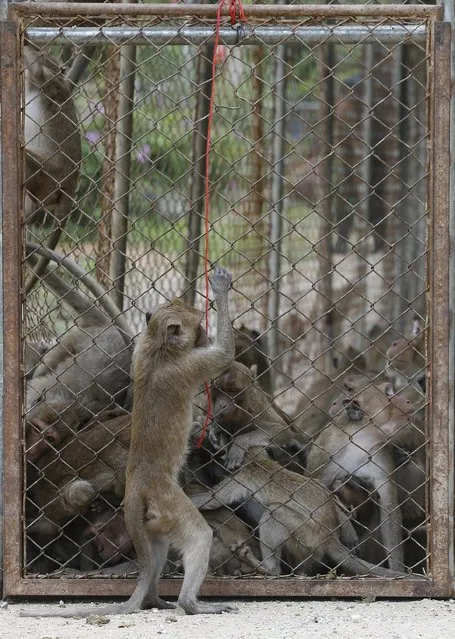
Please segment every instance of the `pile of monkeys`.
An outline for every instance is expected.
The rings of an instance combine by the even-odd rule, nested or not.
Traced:
[[[145,519],[167,529],[181,501],[181,521],[197,530],[196,539],[204,539],[209,573],[220,575],[315,575],[327,573],[389,577],[422,571],[425,562],[426,534],[425,484],[426,468],[423,408],[425,404],[425,360],[423,334],[417,325],[409,339],[397,338],[385,349],[379,337],[374,346],[387,354],[387,375],[359,367],[359,358],[324,395],[325,405],[307,406],[311,391],[303,399],[295,417],[288,416],[268,395],[270,367],[261,337],[243,327],[234,330],[222,302],[218,304],[217,342],[210,346],[200,322],[200,313],[177,300],[146,316],[147,325],[134,348],[134,339],[113,303],[103,301],[99,285],[86,275],[83,281],[100,302],[96,303],[46,265],[44,283],[77,317],[72,327],[52,344],[26,345],[27,406],[25,432],[25,456],[27,465],[26,536],[27,572],[134,574],[138,563],[141,576],[150,563],[149,542],[140,542],[143,534],[138,528]],[[126,525],[124,509],[130,507],[124,493],[129,457],[136,450],[137,486],[153,484],[161,501]],[[189,550],[173,539],[163,542],[160,558],[152,555],[161,575],[179,575],[183,563],[185,575],[193,571],[193,587],[204,570],[195,568],[186,556],[202,553],[199,542]],[[186,391],[182,376],[195,389],[211,377],[210,393],[213,412],[202,447],[197,444],[207,414],[206,395]],[[56,261],[74,277],[81,277],[81,267],[49,250],[30,247]],[[150,360],[143,350],[150,338],[164,340],[164,351]],[[161,385],[159,393],[139,392],[141,378]],[[146,448],[153,462],[153,474],[140,477]],[[149,414],[160,425],[159,435],[148,433],[145,426]],[[232,340],[232,353],[220,355],[218,342]],[[135,415],[142,428],[133,437]],[[209,365],[203,358],[207,350],[215,361]],[[191,587],[189,597],[193,602],[198,588]],[[189,410],[184,392],[191,396]],[[189,363],[179,362],[185,353]]]

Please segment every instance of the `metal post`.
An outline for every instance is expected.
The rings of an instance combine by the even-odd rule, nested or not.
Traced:
[[[17,22],[2,20],[0,24],[0,58],[1,90],[0,101],[3,116],[1,120],[2,160],[2,205],[3,317],[7,319],[2,323],[5,330],[3,334],[3,399],[2,424],[7,424],[8,428],[2,430],[3,453],[0,459],[3,480],[8,490],[0,491],[3,515],[8,522],[2,531],[4,576],[3,587],[6,594],[21,579],[22,551],[22,528],[23,522],[21,509],[23,484],[22,434],[21,351],[21,282],[22,242],[20,222],[23,215],[23,209],[20,196],[23,171],[23,157],[20,152],[20,141],[22,126],[20,115],[20,69],[19,28]],[[8,464],[3,466],[3,459],[8,459]]]
[[[3,497],[4,481],[3,473],[4,463],[4,457],[3,434],[4,429],[3,412],[3,349],[4,345],[3,340],[3,231],[3,213],[2,196],[3,190],[2,186],[3,176],[2,167],[3,163],[2,146],[2,137],[0,134],[0,235],[0,336],[0,587],[0,596],[3,596],[3,533],[4,511]],[[8,12],[8,0],[0,0],[0,21],[6,21]],[[4,58],[0,57],[1,61]]]
[[[187,258],[185,270],[185,276],[188,287],[183,296],[187,303],[194,305],[196,294],[196,282],[200,256],[199,251],[202,227],[202,210],[204,202],[205,166],[205,151],[207,138],[210,98],[212,87],[212,74],[213,44],[203,48],[199,56],[196,81],[199,88],[197,96],[196,110],[192,144],[193,166],[191,192],[191,207],[188,213],[188,227]]]
[[[112,297],[119,309],[123,310],[125,278],[125,270],[128,224],[129,210],[129,198],[131,186],[130,174],[131,170],[131,156],[133,128],[134,94],[136,62],[136,45],[126,45],[121,48],[120,57],[120,71],[118,111],[115,171],[114,206],[112,217],[111,239],[113,250],[110,262],[110,277],[113,284]]]
[[[449,317],[449,281],[450,273],[448,256],[450,252],[449,221],[449,177],[450,155],[449,145],[450,107],[450,29],[448,23],[436,22],[430,48],[433,55],[433,71],[430,76],[429,92],[430,100],[430,132],[431,138],[429,207],[432,220],[429,246],[430,334],[429,346],[431,363],[429,420],[430,448],[431,525],[429,538],[431,563],[430,568],[432,577],[447,589],[453,588],[453,498],[454,494],[453,481],[453,436],[449,414],[449,402],[454,390],[449,377],[450,330]]]
[[[314,368],[330,376],[332,371],[333,359],[334,334],[331,313],[333,306],[333,296],[332,265],[333,261],[332,248],[333,226],[333,162],[334,148],[333,111],[335,102],[334,89],[335,49],[333,43],[329,42],[321,49],[321,56],[318,62],[320,75],[319,116],[319,121],[321,129],[321,159],[319,163],[319,169],[322,179],[320,183],[316,210],[321,219],[319,230],[319,238],[316,248],[318,266],[317,279],[314,289],[318,292],[317,303],[317,317],[315,324],[320,334],[320,345],[317,359]]]
[[[280,294],[281,260],[282,219],[283,211],[283,189],[284,173],[283,144],[285,132],[285,117],[284,108],[286,93],[286,45],[280,45],[276,50],[275,79],[275,97],[274,122],[272,132],[273,137],[272,158],[272,167],[273,173],[272,177],[271,192],[272,209],[270,213],[270,241],[271,249],[269,253],[269,262],[268,266],[270,282],[270,290],[268,294],[268,309],[267,313],[270,327],[268,334],[268,349],[270,358],[273,363],[278,354],[278,338],[279,334],[275,327],[279,318]]]
[[[451,70],[450,121],[450,179],[449,214],[449,232],[451,249],[448,256],[449,262],[449,377],[449,384],[451,391],[449,395],[449,410],[448,414],[449,428],[449,449],[454,450],[455,410],[454,386],[455,364],[455,345],[454,341],[455,331],[455,200],[455,118],[455,39],[454,35],[455,27],[455,8],[453,0],[443,0],[444,14],[444,21],[451,23]],[[455,566],[454,549],[452,544],[449,549],[449,559],[451,566]],[[449,484],[454,486],[454,470],[453,465],[449,472]],[[454,575],[452,575],[452,593],[455,593],[455,582]],[[453,530],[453,519],[450,524]]]

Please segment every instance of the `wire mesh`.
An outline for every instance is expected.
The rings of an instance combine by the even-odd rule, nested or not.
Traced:
[[[250,43],[223,44],[216,49],[215,114],[211,152],[210,260],[232,271],[231,311],[236,335],[236,363],[210,385],[215,412],[202,448],[195,446],[208,408],[203,394],[196,398],[188,457],[181,475],[182,487],[200,509],[214,533],[208,574],[242,578],[279,576],[315,582],[343,576],[394,577],[429,585],[432,572],[430,478],[427,452],[432,444],[431,337],[429,249],[431,244],[428,188],[434,181],[428,149],[434,142],[430,129],[431,20],[424,16],[398,17],[383,15],[279,19],[265,15],[252,21]],[[210,34],[194,45],[191,28],[213,27],[213,19],[122,15],[121,10],[102,19],[103,42],[82,29],[100,30],[100,17],[23,12],[23,142],[25,222],[23,357],[24,522],[22,574],[26,579],[40,577],[127,577],[135,575],[134,548],[126,529],[122,509],[133,397],[130,370],[134,339],[145,327],[145,313],[178,295],[202,309],[204,305],[203,208],[204,157],[213,46]],[[181,558],[171,553],[162,576],[181,577]],[[306,28],[320,30],[314,40],[298,33]],[[387,582],[377,579],[378,594]],[[259,592],[256,579],[248,592]],[[211,312],[210,335],[216,333]]]

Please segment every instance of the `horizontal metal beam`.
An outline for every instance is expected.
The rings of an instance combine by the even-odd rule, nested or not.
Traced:
[[[347,25],[345,26],[314,26],[293,28],[289,26],[261,26],[253,27],[245,26],[241,29],[233,27],[221,27],[220,32],[220,41],[227,45],[243,44],[248,45],[267,44],[271,45],[284,44],[299,44],[316,45],[330,38],[336,42],[347,44],[379,42],[386,43],[398,43],[408,39],[414,42],[424,42],[427,34],[426,25]],[[25,32],[27,40],[36,44],[72,44],[78,46],[89,44],[94,45],[114,43],[119,44],[150,45],[160,46],[189,44],[194,45],[206,44],[214,39],[215,28],[206,26],[189,26],[181,27],[164,25],[155,27],[51,27],[28,27]]]
[[[245,4],[244,9],[247,18],[267,19],[280,17],[295,18],[314,17],[318,18],[349,17],[399,18],[422,19],[430,18],[436,20],[442,19],[442,7],[437,6],[410,4],[345,5],[283,5],[261,4],[251,5]],[[96,16],[119,15],[183,17],[188,16],[208,18],[215,18],[218,10],[218,5],[196,4],[136,4],[122,3],[121,7],[116,4],[103,3],[51,2],[17,2],[10,4],[13,10],[24,15],[73,16]],[[229,9],[226,5],[221,12],[223,16],[229,16]]]

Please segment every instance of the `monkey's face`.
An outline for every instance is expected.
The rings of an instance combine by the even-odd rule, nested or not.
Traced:
[[[26,422],[26,457],[27,461],[34,463],[38,461],[42,456],[48,452],[53,450],[61,444],[62,438],[61,434],[55,426],[50,426],[38,418],[34,418]]]
[[[350,423],[357,422],[372,423],[378,427],[385,436],[392,437],[400,429],[409,424],[410,416],[415,412],[415,408],[411,401],[396,395],[391,384],[387,382],[383,382],[376,385],[371,385],[353,396],[342,395],[333,402],[329,411],[335,423]]]
[[[224,427],[237,426],[245,421],[245,412],[240,403],[240,396],[236,393],[236,389],[228,390],[228,389],[216,386],[217,387],[212,387],[212,392],[213,412],[215,421]]]
[[[121,561],[125,556],[133,550],[133,545],[127,531],[124,519],[120,514],[113,514],[109,509],[105,513],[101,513],[87,530],[86,534],[93,537],[92,541],[98,553],[106,566]]]
[[[405,339],[401,339],[394,341],[387,351],[386,355],[390,366],[397,370],[403,377],[411,378],[420,373],[424,373],[425,362],[425,358],[419,349],[421,345],[421,338],[416,338],[410,341]]]
[[[214,417],[217,422],[226,429],[233,433],[250,421],[252,416],[248,409],[249,402],[248,391],[253,382],[247,368],[238,362],[234,362],[229,369],[215,380],[211,390],[213,403]]]

